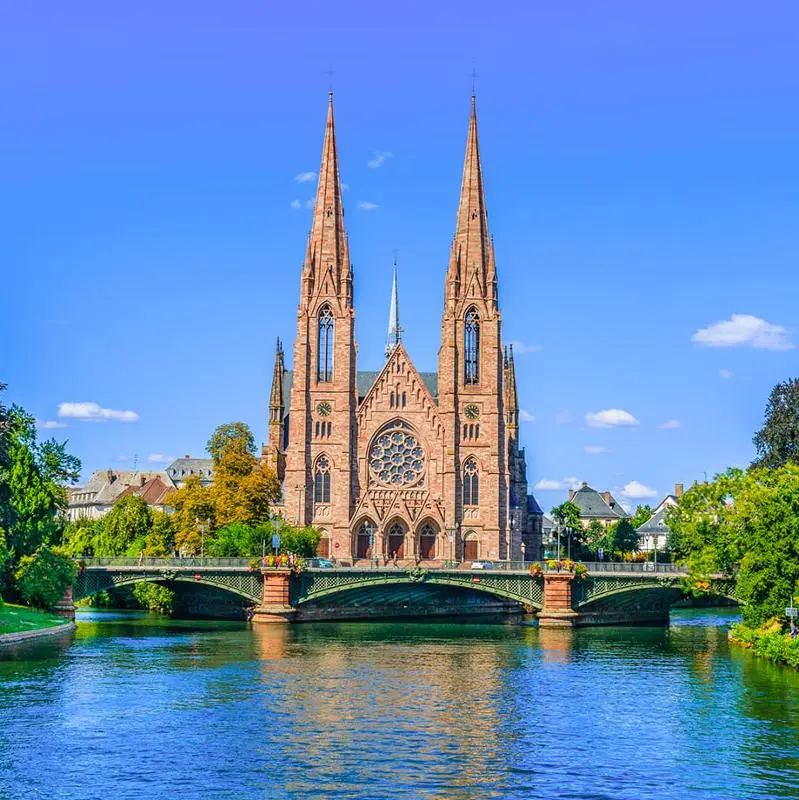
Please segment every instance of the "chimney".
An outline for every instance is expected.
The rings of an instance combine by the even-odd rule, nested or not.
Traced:
[[[140,476],[140,484],[142,487],[146,483],[147,479],[146,475],[143,472]]]
[[[185,454],[184,457],[186,459],[190,459],[191,457],[189,454]]]
[[[108,469],[106,472],[107,481],[110,483],[113,483],[115,479],[115,475],[111,469]]]
[[[569,489],[568,492],[568,502],[572,502],[575,495],[575,491],[573,489]]]
[[[674,491],[675,497],[679,498],[683,495],[684,489],[684,484],[682,483],[676,483],[675,485],[675,489]]]
[[[611,495],[609,491],[605,491],[601,493],[601,494],[604,500],[608,506],[612,506],[612,500]]]

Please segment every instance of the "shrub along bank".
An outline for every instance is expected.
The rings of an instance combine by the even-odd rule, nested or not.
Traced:
[[[783,633],[781,620],[774,620],[769,624],[757,629],[751,628],[741,623],[733,626],[729,635],[731,643],[751,649],[754,654],[772,661],[786,664],[795,668],[799,668],[799,638],[793,640],[789,634]]]

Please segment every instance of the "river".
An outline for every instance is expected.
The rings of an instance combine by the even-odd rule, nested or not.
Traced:
[[[419,623],[329,623],[251,628],[242,623],[174,621],[136,613],[81,612],[75,639],[0,653],[0,797],[99,800],[138,798],[458,798],[589,798],[593,800],[799,797],[799,674],[727,646],[728,610],[675,611],[670,628],[603,628],[557,631],[505,624]]]

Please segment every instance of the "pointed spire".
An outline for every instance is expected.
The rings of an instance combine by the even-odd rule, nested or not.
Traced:
[[[519,409],[518,398],[513,351],[513,346],[511,343],[507,349],[506,365],[505,370],[505,401],[508,426],[512,428],[518,428]]]
[[[303,287],[321,282],[328,270],[332,269],[335,291],[340,292],[342,285],[348,286],[346,279],[349,271],[349,254],[344,228],[344,221],[333,109],[333,95],[332,90],[329,94],[328,111],[320,170],[313,214],[313,221],[304,270]],[[352,298],[349,294],[346,299],[351,303]]]
[[[474,270],[478,272],[479,283],[486,298],[495,300],[495,273],[492,242],[489,238],[482,169],[478,141],[475,98],[473,94],[471,101],[471,110],[455,237],[453,242],[448,279],[448,294],[453,297],[458,296],[460,289],[466,287]]]
[[[284,367],[283,348],[280,338],[278,336],[277,341],[269,408],[270,412],[269,419],[271,424],[282,422],[284,414],[284,402],[283,398],[284,386],[284,375],[285,371]]]
[[[401,339],[401,330],[399,322],[398,292],[397,271],[397,261],[395,255],[394,264],[388,330],[385,351],[386,359],[399,343]]]

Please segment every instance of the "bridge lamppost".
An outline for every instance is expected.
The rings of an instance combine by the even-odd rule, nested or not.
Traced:
[[[369,538],[370,555],[373,567],[377,567],[377,559],[374,548],[376,526],[371,521],[367,521],[364,525],[367,534]]]
[[[454,554],[454,547],[458,530],[457,525],[447,528],[448,540],[449,540],[450,560],[450,566],[454,565],[455,561]]]
[[[204,535],[206,530],[210,528],[210,518],[206,518],[204,522],[201,522],[199,518],[195,518],[195,523],[199,529],[201,536],[201,565],[204,565]]]

